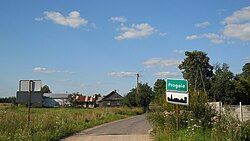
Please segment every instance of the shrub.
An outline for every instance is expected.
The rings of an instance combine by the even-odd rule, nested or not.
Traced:
[[[192,112],[192,116],[196,123],[200,124],[200,125],[204,131],[208,128],[211,128],[212,126],[212,116],[213,118],[216,114],[215,110],[210,107],[207,103],[208,102],[206,93],[200,92],[192,92],[190,95],[190,105],[188,109]]]
[[[199,92],[195,93],[193,92],[191,93],[190,94],[190,105],[188,106],[179,106],[180,108],[179,121],[180,129],[178,132],[176,129],[176,112],[173,104],[166,104],[166,106],[163,105],[162,108],[152,109],[148,116],[148,117],[154,127],[154,132],[152,133],[156,136],[156,140],[203,140],[209,138],[210,134],[210,130],[212,127],[212,119],[215,115],[215,111],[207,104],[207,99],[206,94]]]
[[[250,123],[249,119],[248,121],[241,122],[230,115],[231,114],[225,113],[227,114],[222,115],[220,121],[214,124],[212,131],[212,139],[217,141],[223,140],[240,141],[250,141]]]

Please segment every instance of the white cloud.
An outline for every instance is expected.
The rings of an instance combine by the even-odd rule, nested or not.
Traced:
[[[80,83],[82,84],[79,86],[84,87],[86,88],[87,87],[94,87],[94,88],[98,87],[102,87],[108,85],[109,85],[109,83],[97,82],[96,82],[92,84]]]
[[[234,12],[233,15],[230,16],[224,19],[223,23],[228,24],[233,24],[245,22],[247,21],[248,23],[250,20],[250,6],[246,7],[245,7],[239,10]]]
[[[54,22],[56,24],[58,24],[71,27],[73,28],[77,28],[83,25],[85,25],[89,22],[87,20],[81,17],[80,18],[80,13],[76,11],[73,11],[68,14],[68,16],[63,16],[61,13],[53,11],[45,11],[44,13],[44,17],[40,18],[38,18],[34,19],[38,21],[45,20],[50,20]]]
[[[194,40],[200,38],[196,35],[190,35],[186,37],[186,40]]]
[[[160,32],[159,34],[160,36],[164,36],[169,35],[165,32]]]
[[[169,59],[155,58],[151,58],[149,59],[144,62],[143,61],[143,65],[147,68],[154,67],[170,67],[177,66],[182,62],[179,60],[173,59]]]
[[[63,70],[51,69],[43,67],[35,67],[33,70],[33,72],[40,73],[68,73],[72,74],[75,72],[66,71],[68,70]]]
[[[208,39],[213,43],[217,44],[224,43],[223,36],[213,33],[207,33],[205,34],[195,35],[191,35],[186,37],[186,40],[190,40],[201,39]]]
[[[209,26],[210,24],[210,23],[206,21],[206,22],[199,23],[195,24],[195,27],[200,28],[205,28]]]
[[[176,50],[178,49],[172,51],[175,53],[181,54],[185,52],[187,50]]]
[[[133,77],[137,74],[134,72],[125,72],[121,71],[123,72],[112,72],[107,75],[109,75],[113,77]]]
[[[222,15],[228,10],[225,9],[218,9],[217,12],[217,14],[221,16]]]
[[[250,63],[250,57],[245,57],[246,62],[249,63]]]
[[[242,40],[243,41],[249,41],[250,39],[250,6],[246,7],[245,7],[237,11],[236,11],[230,16],[226,18],[221,22],[225,24],[224,30],[223,28],[223,33],[225,37],[230,37]]]
[[[113,22],[118,22],[123,23],[127,21],[128,20],[124,17],[122,16],[119,16],[115,17],[111,17],[109,20]]]
[[[122,25],[120,29],[121,33],[117,36],[115,38],[116,40],[133,39],[145,38],[145,37],[149,36],[155,32],[156,32],[156,28],[155,30],[153,27],[146,23],[141,23],[143,24],[132,24],[132,28],[131,26],[130,28],[123,25]]]
[[[158,72],[154,74],[156,77],[161,78],[171,78],[180,77],[180,74],[172,72],[167,72],[169,71],[165,72]]]
[[[224,43],[223,37],[217,34],[211,33],[207,33],[202,35],[201,34],[201,38],[207,38],[208,39],[213,43],[217,44]]]
[[[225,26],[223,32],[224,36],[229,37],[237,38],[243,41],[249,41],[250,39],[250,21],[249,23],[241,24],[229,24]]]
[[[36,21],[42,21],[44,19],[42,18],[35,18]]]

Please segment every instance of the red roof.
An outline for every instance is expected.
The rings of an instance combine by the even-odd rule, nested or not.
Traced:
[[[76,96],[76,101],[79,102],[94,102],[95,100],[95,98],[91,96]]]

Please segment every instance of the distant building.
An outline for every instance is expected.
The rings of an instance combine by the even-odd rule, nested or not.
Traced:
[[[20,104],[24,104],[28,105],[29,98],[30,98],[31,106],[32,107],[42,107],[43,101],[43,96],[41,92],[31,92],[31,96],[29,93],[30,92],[24,91],[17,91],[16,96],[16,103]]]
[[[96,100],[95,106],[96,105],[95,107],[100,107],[100,104],[103,98],[104,97],[98,97]]]
[[[75,98],[74,102],[77,104],[77,107],[90,108],[94,108],[95,107],[95,103],[96,101],[94,97],[92,96],[88,96],[76,95]]]
[[[71,105],[70,100],[69,101],[70,94],[60,93],[44,93],[43,96],[43,106],[46,107],[67,107]]]
[[[114,107],[123,106],[123,105],[122,101],[124,97],[117,93],[115,89],[114,91],[113,91],[106,96],[102,98],[103,99],[99,102],[99,106],[102,107]]]

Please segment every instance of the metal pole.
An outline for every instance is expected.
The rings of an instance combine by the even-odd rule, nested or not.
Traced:
[[[177,130],[179,130],[179,105],[177,103],[176,108],[177,123]]]
[[[200,67],[200,73],[203,86],[203,88],[206,95],[205,83],[204,82],[202,72]]]
[[[223,102],[219,101],[219,121],[221,119],[222,113],[222,103]]]
[[[31,104],[31,93],[32,89],[31,91],[32,84],[32,80],[29,80],[29,93],[28,106],[28,127],[30,127],[30,111],[31,109],[30,110]]]
[[[240,106],[240,121],[243,121],[243,117],[242,108],[242,104],[243,103],[239,102]]]

